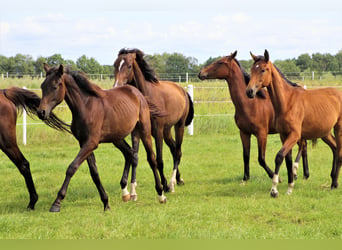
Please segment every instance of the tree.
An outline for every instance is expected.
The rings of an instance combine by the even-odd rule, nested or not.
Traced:
[[[87,58],[86,55],[82,55],[81,57],[77,59],[76,64],[77,67],[81,70],[89,74],[100,74],[104,71],[103,70],[100,64],[93,58]]]
[[[304,54],[300,55],[296,61],[296,64],[299,69],[303,72],[304,71],[310,71],[312,67],[312,59],[309,54],[305,53],[307,54]]]
[[[60,54],[55,54],[51,56],[46,58],[47,65],[48,63],[51,66],[59,66],[60,64],[64,64],[65,61],[64,60]]]

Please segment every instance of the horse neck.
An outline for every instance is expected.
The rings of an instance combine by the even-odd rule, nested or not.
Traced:
[[[292,92],[293,92],[292,88],[283,78],[279,73],[277,69],[272,65],[272,71],[271,69],[272,77],[272,83],[267,87],[270,97],[272,103],[276,114],[282,114],[286,111],[286,107],[288,107],[287,103]]]
[[[249,100],[246,94],[246,85],[244,77],[242,72],[240,68],[236,65],[235,65],[231,67],[231,72],[232,72],[226,79],[230,93],[231,98],[234,105],[236,109],[236,112],[241,112],[245,113],[245,109],[246,107],[245,103]]]
[[[73,77],[67,74],[64,74],[64,79],[66,90],[65,96],[64,98],[68,106],[72,113],[73,117],[81,115],[81,114],[84,113],[79,111],[85,108],[85,102],[86,94],[83,93],[73,78]]]
[[[145,78],[137,62],[135,60],[133,65],[134,73],[134,79],[136,87],[138,88],[143,95],[147,95],[147,91]]]

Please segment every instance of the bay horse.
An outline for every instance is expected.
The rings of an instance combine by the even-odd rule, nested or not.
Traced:
[[[275,108],[276,127],[280,134],[282,142],[282,147],[275,157],[275,167],[274,176],[272,180],[271,196],[276,198],[279,194],[277,189],[279,170],[284,158],[291,150],[294,145],[301,139],[314,139],[321,138],[331,149],[333,153],[333,165],[331,173],[332,182],[331,188],[338,188],[338,178],[342,160],[342,92],[334,88],[324,88],[311,90],[307,90],[289,85],[287,80],[282,73],[269,59],[269,54],[266,49],[263,56],[256,56],[251,53],[254,63],[251,69],[251,78],[246,89],[247,96],[251,98],[255,97],[257,91],[264,87],[268,90],[274,110]],[[287,168],[288,176],[288,187],[287,194],[291,194],[293,190],[294,184],[292,172],[292,168]],[[334,131],[335,139],[331,133],[332,128]]]
[[[115,79],[114,88],[123,85],[130,85],[134,86],[140,90],[150,104],[156,107],[163,112],[162,116],[151,115],[151,121],[153,130],[152,134],[155,139],[157,160],[158,168],[163,186],[164,190],[174,192],[176,183],[180,185],[185,183],[180,176],[179,166],[182,154],[181,148],[184,132],[184,127],[190,125],[194,115],[193,103],[188,93],[182,87],[171,81],[159,81],[155,75],[153,70],[144,59],[144,53],[138,49],[120,49],[118,56],[114,63],[114,71]],[[173,157],[173,171],[169,187],[163,171],[164,166],[162,153],[163,149],[163,138],[168,146]],[[171,130],[174,126],[175,134],[175,140],[173,139]],[[138,149],[138,142],[134,142],[134,146],[136,153]],[[136,166],[132,166],[132,171],[135,171]]]
[[[201,80],[210,79],[223,79],[227,82],[232,102],[235,108],[235,122],[239,130],[243,149],[244,173],[243,180],[244,182],[250,179],[249,163],[250,161],[250,147],[251,135],[253,135],[257,138],[258,150],[258,161],[270,178],[273,178],[274,173],[266,164],[265,156],[267,140],[267,135],[278,133],[275,124],[275,116],[274,111],[268,92],[261,89],[257,94],[257,98],[249,99],[246,95],[246,88],[250,78],[249,74],[242,68],[238,60],[236,59],[237,51],[228,56],[223,57],[202,68],[198,76]],[[298,168],[298,164],[301,154],[303,159],[303,164],[304,178],[309,179],[309,173],[307,157],[307,145],[305,140],[303,140],[300,145],[298,155],[293,166],[294,171]],[[296,179],[298,174],[294,173]]]
[[[160,203],[165,203],[166,201],[158,174],[156,161],[152,146],[150,118],[150,109],[143,95],[135,88],[131,86],[125,86],[118,88],[108,90],[104,90],[89,81],[87,77],[84,73],[76,71],[71,71],[67,68],[64,70],[63,64],[58,67],[54,67],[44,64],[44,69],[46,72],[46,77],[41,85],[42,93],[42,99],[40,103],[38,112],[39,116],[43,120],[49,118],[51,111],[60,103],[65,100],[72,114],[71,132],[78,141],[80,146],[80,151],[67,169],[65,179],[56,199],[52,205],[50,211],[55,213],[60,211],[61,202],[65,197],[70,180],[84,160],[87,160],[92,179],[96,186],[100,195],[105,210],[111,209],[108,203],[108,197],[100,180],[93,151],[97,148],[100,143],[112,143],[123,153],[125,160],[124,171],[120,183],[123,197],[128,194],[127,187],[127,181],[130,165],[133,159],[133,152],[131,148],[125,140],[126,135],[131,134],[142,139],[147,155],[147,159],[154,175],[155,183],[155,188],[158,194]]]
[[[41,98],[34,93],[28,90],[16,87],[12,87],[0,90],[0,148],[16,166],[21,174],[24,178],[29,193],[30,199],[27,209],[33,210],[38,199],[38,195],[35,188],[30,169],[30,165],[28,161],[24,156],[18,147],[16,135],[16,126],[18,111],[21,108],[25,109],[29,116],[37,115],[37,111]],[[70,127],[53,114],[44,122],[54,128],[63,131],[69,131]]]

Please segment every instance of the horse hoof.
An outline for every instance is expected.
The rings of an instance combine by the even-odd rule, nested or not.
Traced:
[[[178,181],[177,179],[177,185],[184,185],[185,184],[183,179],[179,179]]]
[[[272,198],[277,198],[279,196],[279,192],[275,190],[271,190],[271,193],[270,194]]]
[[[52,205],[49,211],[52,212],[60,212],[60,206],[54,205]]]
[[[133,201],[137,201],[137,194],[132,195],[134,194],[130,195],[130,200]]]
[[[166,192],[170,192],[170,186],[168,185],[164,185],[163,187],[163,191]]]
[[[108,204],[104,206],[104,211],[110,211],[111,209],[109,205]]]
[[[130,194],[126,194],[128,195],[123,195],[122,198],[123,201],[126,202],[130,200],[131,198]]]
[[[293,176],[295,181],[296,179],[297,181],[298,176],[296,175]]]
[[[167,202],[167,198],[163,195],[161,196],[159,196],[159,203],[162,204],[166,204]]]
[[[338,188],[338,184],[336,183],[332,183],[331,185],[331,189],[335,189]]]

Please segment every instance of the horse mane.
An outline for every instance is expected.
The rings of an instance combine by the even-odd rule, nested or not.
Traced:
[[[240,69],[243,75],[246,86],[248,86],[248,84],[250,80],[250,76],[246,71],[241,65],[237,59],[235,57],[234,60],[236,62]],[[258,91],[256,95],[258,97],[264,99],[266,98],[266,94],[264,89],[262,89]]]
[[[283,79],[290,85],[294,87],[300,87],[300,85],[298,85],[298,84],[291,81],[285,77],[285,76],[278,67],[274,64],[273,65]],[[259,56],[255,56],[257,57],[253,60],[255,61],[254,63],[258,62],[262,60],[265,61],[265,57],[260,55]]]
[[[80,89],[90,95],[98,97],[102,97],[103,95],[100,87],[95,84],[92,83],[84,72],[80,71],[71,71],[69,67],[68,66],[65,72],[65,73],[69,74],[74,80]]]
[[[136,61],[140,68],[140,69],[142,72],[146,81],[153,83],[159,83],[159,80],[158,80],[154,71],[146,61],[144,58],[144,54],[141,50],[134,48],[136,49],[130,49],[124,48],[119,51],[118,56],[127,54],[134,53],[136,54]]]

